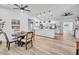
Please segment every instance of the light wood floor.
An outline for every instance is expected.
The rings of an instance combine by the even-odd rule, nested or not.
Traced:
[[[59,36],[61,37],[57,39],[51,39],[43,37],[37,36],[35,36],[35,40],[33,40],[33,48],[32,46],[31,48],[29,43],[28,48],[29,49],[25,50],[25,47],[18,47],[17,45],[13,44],[11,45],[11,49],[8,51],[4,43],[1,45],[0,46],[0,54],[3,55],[75,55],[75,48],[76,50],[75,45],[75,39],[73,36],[72,39],[64,39],[63,36]]]

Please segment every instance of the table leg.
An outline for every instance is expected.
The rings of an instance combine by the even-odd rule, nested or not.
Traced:
[[[79,55],[79,50],[77,48],[76,51],[76,55]]]

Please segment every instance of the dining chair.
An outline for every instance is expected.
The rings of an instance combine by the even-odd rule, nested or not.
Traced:
[[[27,47],[28,43],[31,43],[31,48],[33,45],[33,32],[27,32],[26,36],[25,37],[25,41],[23,38],[22,42],[25,42],[25,47],[27,51]]]
[[[9,51],[10,49],[10,44],[12,43],[16,43],[15,37],[14,39],[10,38],[12,39],[9,39],[7,33],[3,32],[4,36],[6,40],[6,46],[8,49]]]

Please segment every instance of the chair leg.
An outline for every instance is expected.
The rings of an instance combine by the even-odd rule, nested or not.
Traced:
[[[77,48],[76,51],[76,55],[79,55],[79,50]]]
[[[6,47],[8,47],[8,41],[6,44]]]
[[[20,46],[20,42],[18,40],[18,46]]]
[[[33,46],[32,39],[31,41],[31,48]]]
[[[27,51],[27,43],[25,43],[25,47]]]
[[[20,46],[21,44],[21,47],[26,43],[21,41]]]
[[[20,43],[21,47],[23,46],[22,42]]]
[[[22,48],[22,41],[20,39],[20,45]]]
[[[10,50],[10,43],[8,43],[8,50]]]

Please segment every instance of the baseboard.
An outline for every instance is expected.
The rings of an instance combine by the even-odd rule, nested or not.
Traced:
[[[44,38],[56,39],[56,36],[55,38],[44,36],[35,34],[35,36],[46,37]]]

